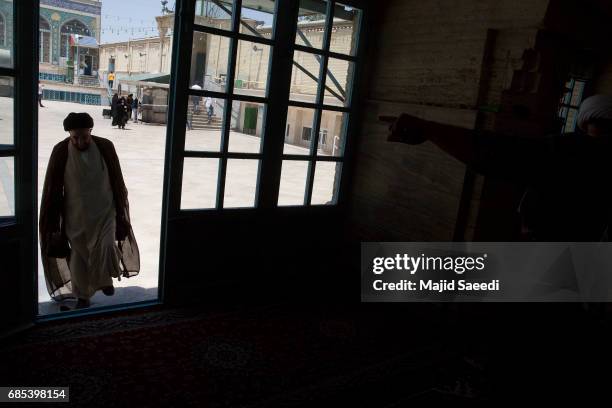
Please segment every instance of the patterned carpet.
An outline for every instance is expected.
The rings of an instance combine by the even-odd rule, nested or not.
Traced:
[[[454,406],[481,401],[480,367],[443,344],[433,324],[415,314],[404,319],[380,319],[381,314],[328,307],[317,310],[277,305],[216,311],[188,309],[149,312],[131,311],[119,316],[90,317],[76,321],[66,321],[41,325],[0,346],[0,384],[15,386],[70,386],[71,406],[102,406],[157,407],[238,407],[319,406],[332,403],[353,407],[393,407],[408,406],[417,401],[432,403],[453,401]]]

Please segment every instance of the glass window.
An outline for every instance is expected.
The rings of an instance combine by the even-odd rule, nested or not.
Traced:
[[[300,0],[297,29],[295,44],[310,47],[318,49],[322,49],[325,30],[325,26],[327,11],[327,2],[323,0]]]
[[[304,205],[305,193],[309,162],[307,161],[283,160],[282,165],[278,202],[278,206]]]
[[[0,145],[14,145],[14,128],[13,124],[14,106],[13,94],[14,86],[13,78],[9,77],[0,77]]]
[[[190,77],[190,87],[194,89],[206,90],[218,92],[226,92],[227,88],[227,74],[230,38],[201,32],[194,32],[193,38]]]
[[[209,1],[205,0],[197,0],[195,10],[194,24],[210,27],[223,30],[231,30],[232,28],[233,0],[227,0]]]
[[[15,216],[15,194],[14,187],[15,189],[14,168],[14,157],[0,157],[0,217],[11,216]]]
[[[234,93],[237,94],[261,97],[265,97],[267,89],[269,64],[271,47],[263,44],[240,40],[238,46],[236,61],[236,68],[234,86]]]
[[[357,36],[361,15],[361,10],[338,3],[335,4],[330,45],[330,51],[354,56],[356,54],[357,44]]]
[[[186,157],[184,161],[181,203],[181,209],[208,209],[216,207],[216,198],[218,181],[219,159],[215,158],[194,158]]]
[[[354,63],[349,61],[332,58],[329,58],[325,85],[324,104],[329,105],[342,106],[346,107],[350,106],[350,90],[354,69]]]
[[[320,161],[316,163],[312,193],[311,204],[316,205],[326,205],[335,204],[337,200],[338,183],[341,172],[341,162],[322,162]]]
[[[14,32],[13,28],[14,24],[14,9],[13,2],[3,1],[0,10],[0,67],[13,67],[13,51],[14,49],[13,44]]]
[[[241,159],[228,159],[227,163],[226,176],[223,208],[251,207],[255,206],[257,182],[259,165],[259,160]]]
[[[273,27],[275,11],[275,4],[274,0],[268,0],[264,2],[257,0],[243,0],[242,2],[240,32],[244,34],[271,39],[273,35]]]
[[[294,61],[292,69],[292,75],[290,87],[290,100],[301,102],[315,103],[318,88],[321,60],[322,62],[322,56],[315,54],[299,51],[294,51]]]
[[[186,126],[185,145],[185,150],[190,151],[204,151],[219,152],[221,148],[221,143],[223,131],[224,112],[226,101],[222,99],[192,95],[189,96]]]
[[[283,150],[283,154],[296,154],[307,155],[310,153],[310,149],[312,137],[311,132],[314,127],[315,109],[310,109],[292,106],[289,105],[287,117],[287,133]]]
[[[317,154],[323,156],[334,156],[339,157],[344,155],[344,146],[346,138],[346,128],[348,124],[348,113],[324,110],[321,116],[320,134]]]
[[[262,139],[264,132],[265,108],[265,104],[240,101],[233,101],[232,108],[230,132],[228,152],[255,153],[259,153],[262,145]]]

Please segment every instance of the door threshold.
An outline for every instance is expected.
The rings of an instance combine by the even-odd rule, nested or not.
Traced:
[[[69,318],[98,315],[113,312],[158,306],[162,305],[161,300],[148,300],[144,301],[122,304],[101,306],[91,309],[87,308],[83,309],[77,309],[68,311],[53,313],[45,315],[38,315],[35,319],[35,323],[43,323],[51,321],[63,320]]]

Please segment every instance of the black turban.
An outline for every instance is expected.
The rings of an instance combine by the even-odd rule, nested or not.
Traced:
[[[84,128],[91,129],[94,125],[93,118],[89,114],[84,112],[80,113],[71,112],[63,121],[64,130],[67,131],[75,129]]]

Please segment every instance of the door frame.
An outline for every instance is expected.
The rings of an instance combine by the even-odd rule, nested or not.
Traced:
[[[39,37],[39,0],[22,0],[13,2],[13,68],[0,68],[0,76],[10,76],[14,79],[13,112],[14,145],[0,145],[0,157],[14,156],[14,169],[15,217],[0,217],[0,252],[8,251],[5,255],[18,256],[19,260],[15,264],[18,269],[10,277],[13,284],[11,288],[16,304],[5,304],[6,300],[1,299],[0,306],[8,314],[0,313],[3,319],[0,331],[2,337],[31,326],[34,321],[37,311],[36,281],[38,237],[37,226],[37,132],[38,112],[37,105],[38,81],[33,79],[38,77],[39,54],[32,51],[32,47],[20,47],[19,44],[37,44]],[[9,253],[8,249],[16,247],[18,253]]]

